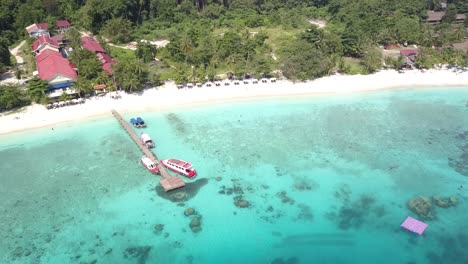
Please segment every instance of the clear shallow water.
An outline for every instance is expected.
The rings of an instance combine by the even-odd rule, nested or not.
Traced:
[[[468,254],[464,248],[468,242],[468,178],[465,174],[468,167],[468,137],[459,136],[468,130],[468,90],[457,89],[439,90],[406,90],[355,95],[233,103],[141,114],[150,126],[146,130],[156,140],[158,157],[175,157],[193,162],[200,175],[184,190],[189,200],[173,202],[175,191],[163,196],[158,195],[158,178],[146,173],[138,163],[141,153],[115,120],[109,118],[0,137],[0,234],[0,263],[375,263],[468,263]],[[436,218],[427,221],[430,225],[422,238],[398,228],[406,216],[418,216],[407,208],[408,199],[419,196],[457,197],[456,207],[442,208],[433,205]],[[201,232],[193,233],[189,225],[194,216],[184,216],[184,209],[192,207],[201,217]],[[241,199],[249,202],[249,208],[237,208],[234,202]]]

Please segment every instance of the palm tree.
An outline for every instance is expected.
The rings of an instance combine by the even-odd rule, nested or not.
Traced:
[[[180,48],[183,53],[185,56],[185,62],[187,62],[188,58],[192,55],[193,51],[193,45],[192,41],[188,35],[186,34],[184,34],[181,39],[180,42]]]
[[[463,25],[458,25],[455,29],[454,35],[456,40],[459,41],[460,41],[464,38],[465,34],[465,30]]]
[[[136,89],[136,90],[138,89],[140,84],[137,78],[130,77],[130,78],[126,80],[126,85],[129,89],[130,93],[131,92]]]

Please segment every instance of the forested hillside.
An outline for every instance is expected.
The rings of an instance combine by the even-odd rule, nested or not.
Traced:
[[[154,50],[145,45],[140,45],[135,55],[148,66],[158,68],[147,75],[156,80],[170,78],[179,82],[212,80],[218,74],[230,72],[239,77],[248,75],[261,76],[275,75],[280,72],[287,78],[302,80],[320,77],[335,71],[346,73],[368,73],[380,69],[383,63],[398,68],[402,60],[383,59],[380,46],[396,43],[417,44],[422,50],[416,65],[421,68],[428,67],[438,63],[466,65],[468,60],[465,52],[446,50],[452,43],[461,42],[467,34],[468,19],[464,24],[453,24],[457,14],[468,14],[468,0],[448,0],[447,13],[440,24],[435,26],[426,24],[427,11],[441,9],[441,0],[237,0],[0,0],[0,68],[11,65],[9,56],[5,56],[5,50],[26,37],[25,27],[31,24],[46,21],[52,27],[57,19],[68,19],[79,31],[89,31],[112,43],[126,43],[130,41],[166,39],[171,42],[166,47]],[[158,65],[150,64],[155,54],[162,62]]]

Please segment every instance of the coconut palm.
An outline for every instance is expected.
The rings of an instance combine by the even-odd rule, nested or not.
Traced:
[[[190,37],[186,34],[184,34],[181,39],[180,42],[180,49],[183,53],[185,56],[185,62],[187,62],[189,57],[191,57],[193,52],[193,43]]]

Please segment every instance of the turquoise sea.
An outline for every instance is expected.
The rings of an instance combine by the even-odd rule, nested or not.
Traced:
[[[86,122],[64,124],[0,137],[0,263],[258,263],[468,263],[468,89],[452,88],[405,89],[361,94],[260,100],[249,102],[235,102],[183,108],[138,114],[150,125],[145,131],[155,139],[159,158],[177,158],[191,161],[199,173],[184,189],[166,193],[159,188],[158,178],[145,171],[138,163],[142,153],[111,116]],[[427,197],[424,209],[431,216],[423,220],[430,225],[422,237],[401,229],[400,225],[407,216],[422,217],[408,208],[408,199]],[[455,202],[445,207],[437,204],[436,199],[451,201]],[[194,208],[195,215],[183,215],[186,208]]]

